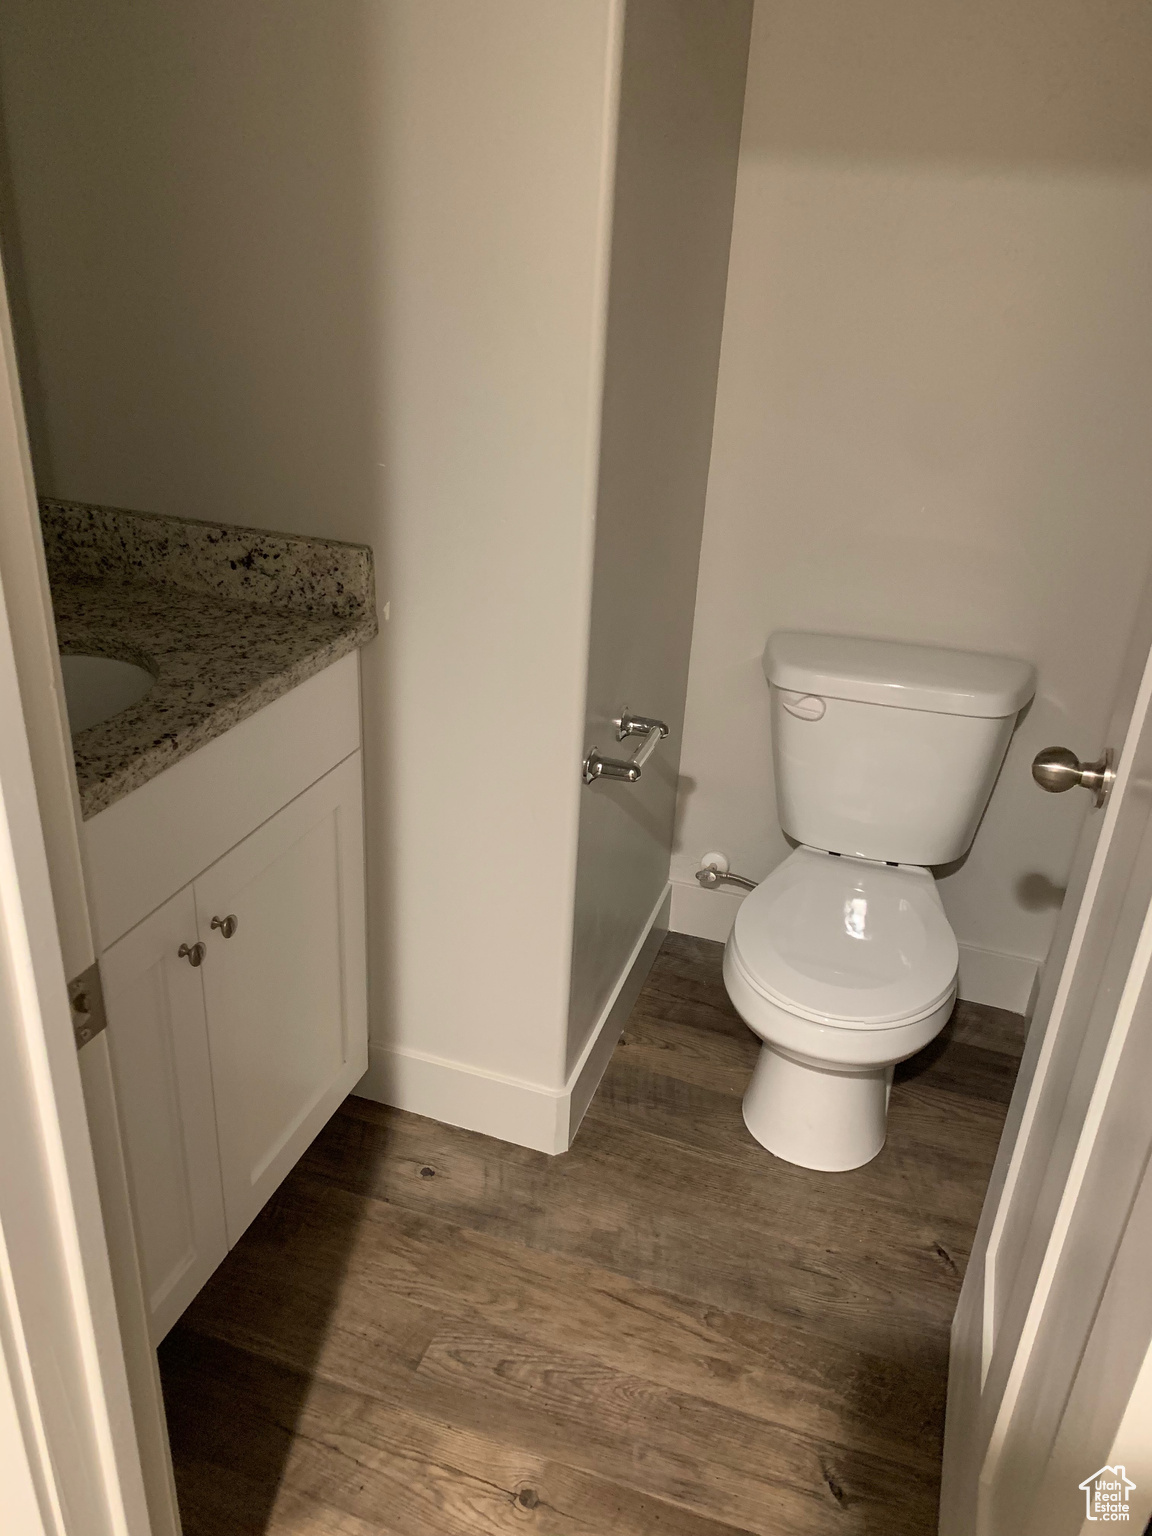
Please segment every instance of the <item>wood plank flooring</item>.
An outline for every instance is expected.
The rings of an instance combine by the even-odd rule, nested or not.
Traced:
[[[744,1129],[739,1104],[759,1045],[728,1004],[720,973],[721,946],[675,935],[667,939],[571,1152],[557,1159],[350,1098],[162,1346],[160,1356],[185,1536],[501,1536],[512,1532],[554,1536],[857,1536],[928,1536],[935,1531],[948,1330],[1022,1045],[1022,1022],[1016,1015],[962,1004],[940,1042],[897,1071],[887,1146],[869,1167],[839,1176],[811,1173],[771,1158]]]

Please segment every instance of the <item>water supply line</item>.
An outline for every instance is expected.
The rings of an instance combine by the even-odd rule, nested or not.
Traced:
[[[695,877],[702,887],[713,890],[723,883],[735,885],[749,891],[756,889],[758,882],[730,872],[726,856],[719,854],[706,854],[701,867],[696,872]]]

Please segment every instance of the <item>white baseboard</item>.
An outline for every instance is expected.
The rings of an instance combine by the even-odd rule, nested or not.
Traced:
[[[703,888],[694,880],[687,882],[673,880],[671,884],[671,900],[670,931],[726,943],[745,893],[732,887],[718,887],[711,890]]]
[[[600,1081],[669,928],[671,897],[671,889],[667,886],[649,918],[593,1031],[569,1077],[568,1088],[570,1107],[566,1147],[570,1145]]]
[[[514,1078],[408,1048],[395,1048],[370,1041],[368,1070],[354,1090],[358,1095],[459,1127],[554,1155],[567,1150],[600,1080],[668,928],[670,896],[667,886],[647,921],[609,999],[565,1085],[558,1089]]]
[[[357,1095],[449,1124],[549,1153],[565,1149],[569,1106],[564,1091],[505,1076],[408,1048],[396,1048],[370,1041],[368,1071],[353,1090]]]
[[[959,944],[959,996],[964,1000],[1002,1008],[1027,1015],[1031,1009],[1039,975],[1039,963],[1031,958]]]
[[[1038,978],[1039,964],[1035,959],[959,944],[959,995],[964,1000],[1024,1013],[1030,1008]],[[693,882],[672,881],[670,931],[722,942],[726,941],[745,893],[729,888],[706,889]]]

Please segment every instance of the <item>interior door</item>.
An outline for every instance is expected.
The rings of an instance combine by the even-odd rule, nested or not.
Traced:
[[[228,1241],[233,1244],[367,1067],[367,1040],[360,754],[356,752],[230,851],[194,883],[199,934],[208,948],[203,965]]]
[[[1141,1190],[1152,1142],[1152,819],[1152,605],[1146,598],[1113,725],[1115,745],[1122,748],[1109,801],[1086,821],[1060,933],[1050,959],[953,1327],[940,1529],[943,1536],[1024,1536],[1079,1531],[1090,1517],[1082,1484],[1110,1462],[1152,1335],[1149,1286],[1118,1284],[1141,1240]],[[1130,1491],[1129,1527],[1141,1531],[1152,1505],[1152,1479]]]
[[[196,941],[196,912],[191,888],[184,889],[116,943],[102,957],[101,966],[109,1018],[108,1034],[124,1152],[132,1195],[153,1343],[160,1341],[227,1253],[203,988],[200,971],[178,952]]]
[[[95,959],[79,847],[72,754],[59,683],[59,665],[4,277],[0,271],[0,719],[0,841],[6,841],[5,878],[0,883],[0,945],[8,959],[2,968],[19,995],[4,997],[0,1018],[0,1165],[20,1174],[0,1181],[0,1235],[5,1276],[0,1308],[0,1334],[24,1363],[9,1381],[39,1497],[68,1511],[68,1530],[134,1536],[175,1536],[179,1529],[155,1355],[150,1347],[125,1180],[99,1176],[91,1140],[114,1125],[105,1039],[100,1035],[77,1057],[64,978],[77,976]],[[19,1461],[15,1423],[0,1424],[0,1465],[9,1453]],[[103,1090],[99,1117],[84,1097],[96,1079]],[[14,1467],[11,1478],[0,1473],[0,1507],[21,1473]],[[60,1528],[45,1506],[44,1527]]]

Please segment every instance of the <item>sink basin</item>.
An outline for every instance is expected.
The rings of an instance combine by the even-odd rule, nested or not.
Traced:
[[[142,699],[155,684],[156,678],[144,668],[133,663],[100,656],[78,655],[60,655],[69,724],[73,735],[107,720]]]

